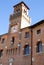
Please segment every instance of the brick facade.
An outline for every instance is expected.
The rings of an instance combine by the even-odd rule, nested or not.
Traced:
[[[0,35],[0,65],[44,65],[44,20],[42,20],[39,22],[31,26],[30,25],[31,21],[30,23],[30,16],[29,18],[28,13],[29,7],[23,2],[19,3],[18,4],[14,6],[14,11],[12,15],[10,15],[10,21],[8,33]],[[21,27],[24,25],[22,23],[26,24],[23,26],[25,27]]]

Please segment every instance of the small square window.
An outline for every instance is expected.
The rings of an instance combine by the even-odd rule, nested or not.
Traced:
[[[24,8],[24,13],[27,14],[27,12]]]
[[[38,31],[37,29],[37,34],[40,34],[41,33],[41,29],[39,29]]]
[[[20,12],[20,9],[17,9],[16,11],[17,13]]]
[[[25,34],[25,38],[29,38],[29,32],[26,32]]]

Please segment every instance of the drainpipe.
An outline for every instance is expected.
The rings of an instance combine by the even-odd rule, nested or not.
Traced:
[[[33,42],[32,44],[33,40],[33,32],[31,27],[31,65],[32,65],[32,46]]]

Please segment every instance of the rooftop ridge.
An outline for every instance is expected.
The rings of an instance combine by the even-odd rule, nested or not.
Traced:
[[[18,6],[18,5],[23,3],[27,8],[28,10],[29,8],[22,0],[21,2],[13,6],[14,7]]]

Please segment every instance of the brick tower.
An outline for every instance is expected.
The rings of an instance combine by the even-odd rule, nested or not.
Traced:
[[[8,53],[9,53],[8,57],[6,59],[9,57],[9,59],[8,59],[10,64],[10,65],[14,64],[12,65],[19,65],[17,64],[21,65],[25,63],[26,61],[25,60],[23,61],[22,55],[23,57],[22,53],[23,54],[22,48],[23,50],[22,46],[23,48],[23,44],[21,44],[25,42],[22,42],[23,40],[21,36],[22,34],[21,29],[26,28],[24,27],[29,27],[31,22],[30,21],[30,17],[28,16],[28,12],[29,8],[28,7],[24,2],[21,2],[17,4],[14,6],[14,11],[12,15],[10,15],[10,21],[8,33],[7,40],[7,50],[6,50],[8,55]]]

